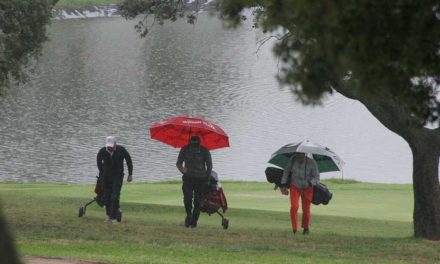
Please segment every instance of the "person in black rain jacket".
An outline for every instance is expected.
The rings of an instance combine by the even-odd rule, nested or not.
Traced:
[[[186,212],[185,225],[187,227],[196,227],[200,212],[200,200],[204,187],[208,184],[209,175],[211,175],[212,167],[212,162],[211,155],[208,149],[200,145],[200,138],[197,136],[192,136],[189,144],[185,146],[180,150],[176,165],[179,170],[183,175],[182,177],[183,181],[182,189],[184,197],[184,204]],[[194,202],[194,208],[191,207]]]
[[[122,187],[124,176],[124,166],[123,161],[125,160],[128,170],[127,182],[131,182],[133,169],[132,161],[129,152],[122,146],[116,144],[116,138],[113,136],[107,136],[105,142],[106,146],[100,149],[97,155],[97,165],[99,172],[99,180],[103,182],[103,199],[106,209],[107,218],[106,221],[113,223],[117,223],[117,218],[120,207],[119,201],[120,199],[120,192]]]

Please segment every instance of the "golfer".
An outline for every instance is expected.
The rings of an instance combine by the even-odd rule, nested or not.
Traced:
[[[184,197],[184,204],[186,212],[185,226],[195,228],[197,225],[200,213],[200,200],[202,192],[207,183],[212,170],[212,161],[210,151],[201,145],[201,139],[197,136],[192,136],[189,143],[180,150],[176,165],[179,171],[183,174],[182,178],[183,182],[182,189]]]
[[[133,169],[132,161],[129,153],[123,146],[117,145],[115,136],[107,136],[105,142],[105,147],[100,149],[97,155],[97,165],[99,172],[99,178],[103,181],[104,191],[103,199],[105,204],[107,217],[106,221],[113,223],[117,223],[117,218],[119,213],[120,203],[119,204],[120,196],[120,192],[122,187],[124,176],[124,166],[123,161],[125,160],[128,170],[127,182],[131,182]]]
[[[291,222],[294,236],[297,232],[298,228],[298,217],[299,197],[301,197],[303,215],[302,216],[302,222],[303,234],[305,235],[309,234],[309,229],[311,218],[310,208],[313,195],[313,186],[318,183],[320,177],[317,164],[314,160],[307,157],[305,153],[296,152],[290,159],[284,170],[281,182],[281,186],[289,186],[290,192],[290,198],[291,206],[290,210]],[[281,187],[280,189],[282,194],[287,195],[289,194],[288,187]]]

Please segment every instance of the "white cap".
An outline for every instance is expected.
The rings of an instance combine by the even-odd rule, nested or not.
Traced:
[[[114,147],[116,143],[116,138],[113,136],[108,136],[107,138],[106,136],[105,142],[105,146],[108,147]]]

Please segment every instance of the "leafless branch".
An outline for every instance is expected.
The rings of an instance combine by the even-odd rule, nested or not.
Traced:
[[[281,36],[273,35],[267,36],[257,41],[258,46],[256,51],[256,53],[258,59],[258,53],[262,46],[270,40],[273,39],[275,39],[279,41],[283,41],[289,37],[290,36],[291,36],[290,32],[288,32]]]

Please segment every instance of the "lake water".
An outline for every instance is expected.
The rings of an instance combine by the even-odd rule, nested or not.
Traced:
[[[45,44],[43,53],[36,64],[27,84],[7,90],[4,96],[0,98],[0,181],[91,183],[95,181],[97,151],[103,146],[106,135],[115,135],[131,154],[134,162],[134,181],[150,182],[162,180],[181,179],[175,165],[179,150],[150,139],[149,126],[162,118],[180,115],[191,115],[205,118],[221,126],[229,134],[231,147],[212,151],[214,168],[222,179],[265,181],[264,169],[271,154],[284,144],[308,139],[328,147],[341,156],[346,162],[343,173],[323,173],[321,177],[349,178],[368,182],[411,183],[412,157],[408,144],[404,140],[381,125],[360,103],[337,94],[324,100],[322,107],[305,107],[298,103],[287,88],[280,88],[275,78],[278,62],[272,55],[270,41],[258,49],[257,40],[263,37],[262,33],[252,29],[249,21],[245,26],[233,31],[223,29],[220,21],[202,14],[194,26],[183,21],[154,27],[147,38],[139,38],[133,28],[135,21],[126,21],[121,18],[54,20],[49,28],[50,41]]]

